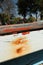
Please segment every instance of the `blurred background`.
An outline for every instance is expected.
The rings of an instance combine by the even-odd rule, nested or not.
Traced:
[[[38,21],[41,22],[39,21],[43,22],[43,0],[0,0],[0,25],[4,25],[15,24],[27,23],[38,22]]]

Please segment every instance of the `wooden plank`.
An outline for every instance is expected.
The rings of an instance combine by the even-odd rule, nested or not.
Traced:
[[[43,28],[43,23],[39,23],[38,22],[34,23],[30,23],[22,24],[18,24],[8,25],[0,26],[0,34],[10,33],[15,32],[23,31],[27,30],[38,29],[36,28],[40,29],[38,28]]]

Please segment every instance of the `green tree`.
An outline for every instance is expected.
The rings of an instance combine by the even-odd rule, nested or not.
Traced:
[[[27,11],[28,9],[27,13],[28,11],[30,18],[32,14],[33,3],[33,0],[26,0],[25,3],[27,3]]]
[[[5,13],[1,14],[0,15],[0,20],[3,26],[4,25],[10,23],[9,21],[10,19],[10,15],[6,15]]]
[[[38,1],[36,0],[18,0],[18,8],[19,14],[20,14],[25,18],[28,12],[30,17],[31,17],[32,13],[36,14],[36,19],[37,21],[37,17],[38,5]]]
[[[4,14],[0,14],[0,18],[2,25],[5,25],[4,16]]]
[[[18,8],[18,13],[24,17],[25,20],[27,13],[27,3],[25,1],[27,0],[18,0],[18,4],[17,2]]]
[[[33,0],[33,4],[32,11],[33,14],[36,14],[36,22],[37,20],[38,17],[37,16],[39,9],[39,4],[38,6],[39,0]]]
[[[21,19],[22,18],[18,17],[16,19],[16,17],[13,19],[15,24],[20,24],[21,22],[20,23]]]
[[[36,16],[36,22],[37,20],[38,16],[37,18],[38,12],[42,13],[40,15],[41,20],[43,17],[43,0],[18,0],[18,10],[19,14],[20,14],[25,18],[28,12],[29,14],[30,18],[32,14],[35,14]]]
[[[31,6],[33,7],[31,8],[31,11],[33,14],[36,14],[36,21],[37,21],[37,18],[39,18],[37,17],[38,12],[40,12],[40,19],[43,19],[43,0],[32,0],[33,1],[33,4]],[[33,5],[33,6],[32,6]]]
[[[43,18],[43,0],[39,0],[39,5],[40,17],[41,21]]]
[[[28,18],[28,24],[30,22],[31,23],[35,21],[36,21],[35,17],[32,16]]]

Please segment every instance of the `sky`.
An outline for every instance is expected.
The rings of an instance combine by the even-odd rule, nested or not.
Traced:
[[[16,18],[18,16],[17,5],[16,7],[15,5],[15,14]],[[13,1],[15,4],[16,5],[17,1],[19,0],[13,0]]]
[[[16,0],[12,0],[16,3],[18,1]]]
[[[15,11],[15,15],[17,15],[17,6],[15,6]],[[14,4],[15,5],[16,5],[17,1],[18,0],[12,0]],[[0,14],[2,12],[1,8],[0,10]]]

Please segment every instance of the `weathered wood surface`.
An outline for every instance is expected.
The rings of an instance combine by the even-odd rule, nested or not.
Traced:
[[[23,31],[36,29],[43,28],[43,23],[41,22],[33,22],[35,23],[31,23],[19,24],[7,25],[0,26],[0,34],[10,33],[14,32],[18,32]]]

